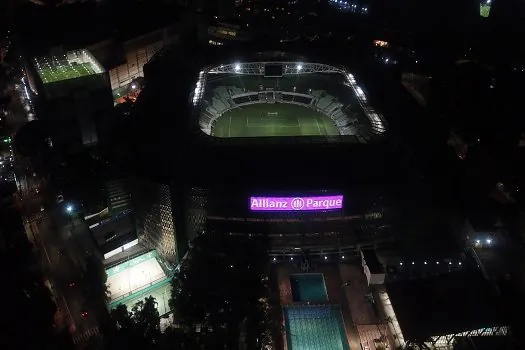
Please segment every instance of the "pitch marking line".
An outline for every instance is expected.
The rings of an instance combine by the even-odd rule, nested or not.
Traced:
[[[229,118],[229,122],[228,133],[228,137],[231,137],[231,128],[232,118],[230,113]]]
[[[322,135],[319,124],[316,116],[315,123],[316,121],[316,127],[317,125],[319,135]]]

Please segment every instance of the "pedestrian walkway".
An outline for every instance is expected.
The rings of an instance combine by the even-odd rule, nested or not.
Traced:
[[[73,342],[75,345],[86,342],[90,339],[94,337],[99,337],[101,336],[100,331],[98,327],[96,327],[88,330],[83,333],[73,336]]]

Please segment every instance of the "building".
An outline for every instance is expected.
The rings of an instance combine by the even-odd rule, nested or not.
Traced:
[[[210,45],[221,46],[229,42],[242,42],[249,41],[251,37],[250,33],[246,24],[237,23],[233,23],[233,21],[226,21],[215,21],[215,23],[210,23],[207,27],[206,33],[203,33],[204,40]]]
[[[430,278],[386,284],[386,290],[380,292],[382,304],[387,311],[389,327],[395,336],[396,346],[422,345],[438,349],[453,349],[458,337],[460,341],[464,337],[481,337],[504,336],[509,335],[509,322],[503,300],[499,294],[479,271],[469,271],[463,270]]]
[[[141,244],[151,249],[156,249],[159,255],[164,259],[172,263],[180,260],[187,249],[187,244],[183,241],[179,243],[177,240],[183,237],[176,235],[176,228],[174,220],[174,208],[172,204],[172,195],[170,186],[161,183],[136,178],[132,180],[133,201],[136,212],[136,224],[138,237]]]
[[[365,250],[361,250],[361,256],[363,269],[369,285],[373,285],[377,284],[380,285],[384,283],[385,279],[385,269],[379,261],[377,256],[374,250],[367,249]]]
[[[311,256],[329,255],[338,256],[347,251],[357,252],[362,248],[385,244],[392,240],[391,219],[396,216],[389,190],[403,173],[397,168],[402,158],[390,146],[389,121],[371,105],[372,98],[361,79],[341,65],[317,63],[323,59],[310,59],[280,51],[255,51],[233,59],[226,51],[199,48],[191,49],[178,47],[172,50],[164,50],[145,67],[146,87],[139,96],[136,109],[136,130],[142,141],[129,149],[133,164],[137,166],[137,187],[148,199],[143,201],[137,194],[132,197],[144,205],[136,211],[146,228],[149,219],[153,230],[143,229],[139,235],[150,237],[151,244],[161,244],[167,232],[177,236],[169,240],[186,244],[199,234],[267,235],[271,238],[274,256],[300,255],[302,249],[308,249]],[[221,116],[254,109],[258,117],[233,125]],[[293,116],[294,111],[321,118],[321,125],[309,117],[299,123]],[[168,218],[164,227],[162,211],[165,207]],[[184,254],[184,247],[178,246],[178,259]],[[256,125],[248,131],[245,125]],[[231,116],[240,120],[246,116]]]
[[[51,144],[67,152],[74,152],[84,147],[89,147],[97,144],[99,136],[97,130],[97,124],[102,122],[111,115],[113,107],[109,79],[106,71],[87,49],[82,49],[33,58],[26,62],[27,77],[32,91],[37,97],[37,109],[40,119],[48,124],[53,134]]]
[[[139,1],[130,1],[120,5],[106,1],[100,3],[83,1],[82,3],[56,7],[21,5],[16,12],[15,22],[25,24],[18,27],[16,32],[23,46],[22,50],[26,56],[41,56],[58,55],[65,51],[76,49],[87,49],[108,73],[110,84],[116,99],[123,97],[133,81],[143,75],[142,67],[161,48],[173,43],[178,39],[184,21],[177,15],[179,7],[173,2],[152,3]]]
[[[106,182],[105,186],[106,190],[107,201],[109,213],[112,215],[118,215],[119,213],[129,211],[132,207],[131,195],[128,181],[124,179],[119,179]]]
[[[179,39],[178,26],[172,25],[168,25],[149,31],[135,35],[121,41],[116,41],[111,38],[91,44],[87,47],[103,64],[108,71],[110,79],[111,88],[116,99],[125,95],[126,88],[131,87],[132,82],[138,78],[143,77],[143,67],[156,53],[164,47],[174,43]]]

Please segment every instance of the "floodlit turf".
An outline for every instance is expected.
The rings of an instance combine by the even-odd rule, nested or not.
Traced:
[[[159,282],[166,277],[154,253],[150,252],[106,270],[108,276],[107,281],[108,289],[110,293],[110,300],[116,300],[134,294],[154,284]]]
[[[239,107],[226,112],[219,118],[214,123],[212,127],[212,136],[223,138],[248,137],[263,137],[308,136],[330,136],[339,135],[339,131],[330,118],[310,108],[291,104],[277,103],[271,104],[265,103],[263,104],[256,104]],[[267,115],[276,111],[279,115]]]
[[[481,16],[486,18],[489,17],[491,6],[489,5],[480,5],[480,14]]]
[[[66,61],[62,61],[58,63],[50,62],[39,62],[38,72],[44,84],[47,84],[59,81],[67,80],[81,77],[90,75],[97,74],[90,63],[73,64]]]

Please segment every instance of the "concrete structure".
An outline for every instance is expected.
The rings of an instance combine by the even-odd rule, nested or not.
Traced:
[[[114,90],[124,87],[131,83],[134,79],[144,76],[143,69],[144,65],[160,50],[166,46],[175,43],[179,37],[177,27],[173,26],[167,26],[133,37],[121,42],[110,39],[93,44],[87,47],[102,63],[108,71],[110,79],[111,89]]]
[[[26,62],[26,72],[31,89],[37,97],[36,110],[40,119],[46,123],[51,132],[52,144],[68,154],[84,148],[98,144],[97,124],[101,123],[111,115],[113,106],[109,81],[107,73],[95,57],[86,48],[72,51],[57,53],[53,55],[35,57]]]
[[[360,253],[361,253],[362,265],[365,274],[369,285],[383,284],[385,280],[385,273],[384,268],[379,261],[376,254],[374,250],[361,250]]]
[[[499,294],[479,272],[460,271],[430,278],[386,284],[386,288],[379,287],[380,304],[386,315],[387,324],[394,337],[395,346],[422,345],[435,349],[453,349],[457,338],[479,336],[489,337],[496,336],[507,336],[509,332],[509,320],[504,308],[504,302]]]
[[[176,241],[175,226],[175,222],[170,187],[167,185],[154,182],[139,178],[134,178],[132,181],[133,200],[136,211],[136,220],[138,237],[141,244],[151,249],[156,249],[159,255],[167,261],[172,263],[177,261],[181,258],[184,251],[181,252],[179,246]]]

